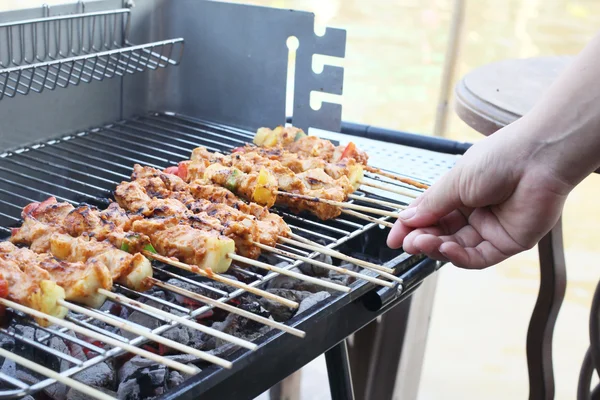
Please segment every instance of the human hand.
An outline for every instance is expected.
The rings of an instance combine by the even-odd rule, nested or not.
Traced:
[[[520,138],[524,136],[518,121],[471,147],[451,170],[403,211],[388,236],[387,243],[391,248],[403,247],[404,251],[413,254],[422,253],[433,259],[450,262],[459,267],[481,269],[494,265],[518,253],[533,247],[557,222],[566,199],[573,186],[553,173],[552,165],[544,161],[543,150],[535,143],[528,143]]]

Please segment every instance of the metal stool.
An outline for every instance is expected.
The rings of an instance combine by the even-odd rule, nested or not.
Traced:
[[[461,119],[475,130],[487,136],[518,119],[531,109],[534,104],[568,63],[572,57],[542,57],[540,58],[506,60],[486,65],[476,69],[467,75],[458,83],[455,91],[456,101],[456,112]],[[562,238],[561,219],[538,245],[540,268],[540,286],[536,304],[530,320],[526,344],[530,391],[529,399],[541,400],[554,399],[555,389],[552,360],[552,342],[554,327],[566,290],[566,272]]]

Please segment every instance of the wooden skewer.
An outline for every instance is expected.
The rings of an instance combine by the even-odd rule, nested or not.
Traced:
[[[366,220],[370,222],[376,223],[391,228],[393,227],[393,223],[386,221],[382,221],[377,218],[360,213],[350,210],[342,210],[342,213],[348,214],[358,218]]]
[[[194,375],[200,371],[198,368],[186,365],[181,363],[161,356],[151,352],[112,338],[97,332],[62,319],[57,318],[2,298],[0,298],[0,304],[11,308],[40,319],[44,319],[53,324],[64,327],[72,331],[86,336],[90,338],[127,351],[153,361],[167,366],[189,375]]]
[[[350,203],[323,199],[316,197],[307,196],[299,194],[279,191],[275,191],[275,194],[290,197],[298,198],[310,201],[323,203],[348,209],[352,209],[367,212],[374,214],[382,215],[391,217],[398,218],[398,213],[374,208],[370,207],[362,206]]]
[[[246,318],[280,330],[301,338],[305,337],[305,332],[297,329],[250,312],[213,299],[205,296],[161,281],[154,278],[150,278],[150,281],[155,285],[179,294],[222,309],[231,313],[239,315]]]
[[[353,194],[348,194],[348,198],[358,201],[376,204],[381,205],[395,209],[399,209],[406,206],[401,204],[370,198],[365,196],[361,196]]]
[[[398,188],[394,188],[376,183],[370,182],[363,180],[359,181],[359,184],[379,189],[404,196],[415,199],[418,195],[409,191],[406,189]],[[400,206],[396,208],[404,209],[407,206]]]
[[[223,359],[207,353],[182,344],[153,333],[138,328],[105,315],[105,314],[90,310],[59,299],[57,303],[73,311],[93,318],[140,336],[144,337],[148,339],[184,353],[192,355],[198,358],[220,366],[227,369],[231,369],[232,363]]]
[[[80,392],[85,395],[101,400],[115,400],[117,399],[94,388],[68,377],[66,377],[52,370],[27,359],[10,352],[0,347],[0,356],[13,361],[18,364],[35,372],[64,384]]]
[[[335,266],[309,258],[298,255],[279,249],[259,243],[253,242],[253,244],[262,249],[290,258],[295,259],[326,269],[331,270],[354,277],[358,279],[362,279],[382,286],[390,287],[394,287],[393,283],[362,274],[343,268]]]
[[[212,272],[209,272],[193,265],[189,265],[181,262],[146,250],[142,250],[142,253],[146,256],[157,260],[161,262],[202,276],[237,288],[245,290],[258,296],[264,297],[295,309],[299,307],[298,303],[284,298],[260,289],[219,275]]]
[[[382,276],[403,284],[403,280],[392,274],[393,270],[389,268],[362,260],[358,260],[352,257],[347,256],[342,253],[320,245],[315,246],[297,241],[288,238],[280,237],[280,240],[287,243],[310,250],[329,255],[333,257],[359,265],[364,268],[374,270]]]
[[[99,289],[98,292],[116,301],[121,302],[164,317],[170,320],[174,321],[191,328],[226,341],[248,349],[254,351],[258,346],[258,345],[206,326],[195,322],[186,318],[174,315],[165,311],[131,299],[125,296],[113,293],[104,289]]]
[[[429,186],[408,178],[403,177],[395,174],[393,174],[371,166],[364,166],[364,169],[369,172],[375,173],[407,184],[423,189],[428,189]]]
[[[237,255],[229,252],[228,256],[233,260],[241,262],[278,273],[282,275],[286,275],[303,281],[310,282],[317,285],[346,293],[350,292],[350,288],[345,286],[325,281],[309,276],[294,272],[286,269],[273,266],[269,264]],[[251,243],[258,245],[255,241]]]

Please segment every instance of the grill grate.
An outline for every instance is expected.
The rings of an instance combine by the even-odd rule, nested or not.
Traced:
[[[184,116],[165,113],[154,113],[144,116],[110,124],[106,126],[13,150],[0,155],[0,234],[10,235],[9,227],[19,225],[21,209],[29,203],[45,200],[49,196],[75,204],[83,202],[104,206],[116,185],[124,180],[129,180],[134,162],[162,169],[189,158],[192,149],[202,145],[213,151],[226,152],[233,147],[251,141],[252,133],[215,124],[204,123]],[[324,241],[332,249],[378,225],[346,217],[340,218],[324,223],[311,219],[280,212],[292,230],[299,235]],[[0,332],[50,353],[56,352],[47,345],[54,335],[83,346],[98,355],[84,362],[66,357],[61,358],[71,366],[62,375],[69,376],[124,352],[120,347],[104,350],[80,340],[65,329],[42,329],[43,335],[32,339],[25,339],[11,327]],[[0,398],[21,396],[43,389],[56,381],[49,379],[30,385],[16,378],[0,373],[0,379],[15,389],[0,391]],[[115,284],[115,291],[123,294],[141,296],[155,301],[173,311],[185,312],[185,318],[194,318],[212,309],[209,305],[190,311],[170,302],[145,293],[141,294]],[[222,303],[246,293],[243,288],[227,293],[171,272],[163,271],[166,276],[211,290]],[[140,336],[129,340],[117,334],[95,327],[90,317],[76,316],[71,321],[133,345],[139,345],[148,340]],[[258,287],[280,275],[272,272],[265,275],[239,270],[255,280],[248,285]],[[153,333],[160,334],[180,324],[152,314],[160,325]],[[280,246],[286,250],[312,259],[320,253],[306,251],[290,246]],[[134,306],[121,303],[122,306],[149,314]],[[290,269],[299,265],[302,261],[297,261],[284,268]],[[367,284],[363,281],[355,281],[351,287]],[[291,261],[285,257],[272,255],[279,260]],[[378,276],[371,271],[362,271],[367,275]],[[26,323],[40,329],[32,322]]]

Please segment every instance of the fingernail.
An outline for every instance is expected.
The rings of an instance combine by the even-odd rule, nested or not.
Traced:
[[[447,257],[447,253],[442,250],[441,247],[441,245],[439,249],[438,247],[438,250],[440,253],[441,254],[445,257]]]
[[[416,208],[409,208],[402,211],[398,214],[399,218],[403,220],[408,220],[412,218],[416,213]]]

